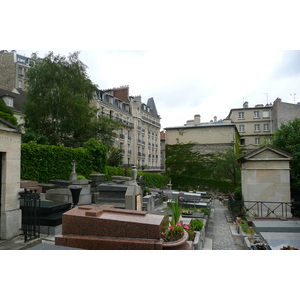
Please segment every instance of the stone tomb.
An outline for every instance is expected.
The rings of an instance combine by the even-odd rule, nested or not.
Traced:
[[[286,221],[282,220],[284,221],[254,221],[252,222],[252,226],[256,233],[269,232],[278,232],[285,233],[292,232],[296,233],[296,232],[300,233],[300,221]]]
[[[111,205],[104,205],[99,207],[85,206],[77,207],[63,214],[62,219],[62,235],[55,238],[55,245],[71,247],[89,250],[162,250],[162,245],[161,233],[166,223],[166,215],[151,214],[141,211],[135,211],[123,209],[116,209]]]
[[[262,232],[260,233],[262,237],[268,244],[272,250],[280,250],[281,247],[288,246],[295,247],[299,249],[300,249],[300,233],[298,232]]]

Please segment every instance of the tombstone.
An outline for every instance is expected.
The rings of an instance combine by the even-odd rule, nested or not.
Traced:
[[[71,164],[73,168],[71,173],[70,176],[70,180],[71,182],[75,180],[77,180],[76,166],[76,162],[74,160]]]
[[[60,202],[73,203],[73,200],[71,190],[68,188],[71,186],[80,186],[80,188],[82,188],[79,199],[79,205],[87,205],[92,203],[92,199],[91,186],[88,180],[73,180],[72,182],[68,181],[67,181],[53,180],[55,181],[51,181],[51,183],[55,182],[61,186],[60,188],[51,189],[47,190],[45,195],[45,199],[51,201],[56,201]]]
[[[267,216],[269,212],[276,208],[281,203],[291,204],[290,193],[290,170],[289,163],[293,156],[288,153],[269,145],[266,145],[258,149],[239,158],[238,161],[241,166],[242,176],[242,189],[245,205],[245,206],[253,215],[257,215],[257,202],[275,202],[267,205],[268,208],[263,206],[262,215],[258,216]],[[291,217],[291,210],[289,205],[282,205],[288,210],[283,212],[283,216],[287,217]],[[281,213],[281,209],[277,213]]]
[[[104,183],[105,174],[91,174],[90,176],[92,181],[91,186],[92,199],[92,203],[96,203],[98,198],[99,198],[99,194],[98,187],[103,181]]]
[[[120,209],[116,209],[110,205],[105,205],[100,207],[84,206],[75,208],[63,214],[62,231],[62,235],[56,237],[55,244],[59,246],[70,247],[91,250],[162,250],[162,244],[161,233],[166,224],[166,215],[151,214],[144,212]]]
[[[130,210],[136,210],[141,211],[142,209],[143,196],[142,189],[136,182],[137,170],[135,166],[133,166],[132,169],[132,184],[127,188],[125,196],[125,209]]]
[[[20,168],[21,146],[21,132],[19,128],[12,125],[8,122],[0,118],[0,239],[9,239],[19,235],[19,231],[21,227],[21,217],[22,213],[20,207],[20,203],[18,196],[20,189]]]

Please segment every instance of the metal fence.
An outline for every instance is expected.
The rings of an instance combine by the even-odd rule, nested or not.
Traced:
[[[239,201],[235,200],[231,193],[229,191],[229,199],[228,204],[230,212],[233,218],[240,217],[244,215],[247,215],[251,217],[284,217],[286,218],[290,216],[290,214],[295,215],[295,212],[299,211],[300,207],[300,203],[290,202],[276,202],[254,201]]]
[[[20,194],[20,199],[22,202],[22,235],[24,235],[24,241],[26,242],[30,240],[35,239],[40,237],[40,204],[41,206],[40,196],[35,189],[34,191],[25,189],[24,192]]]

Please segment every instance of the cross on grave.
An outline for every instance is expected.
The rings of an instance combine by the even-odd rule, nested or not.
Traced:
[[[144,216],[148,213],[144,211],[137,211],[122,209],[117,209],[112,205],[103,205],[99,207],[83,206],[77,208],[82,211],[82,210],[85,211],[85,216],[88,217],[100,217],[103,213],[108,212],[115,214],[132,215],[137,215]]]

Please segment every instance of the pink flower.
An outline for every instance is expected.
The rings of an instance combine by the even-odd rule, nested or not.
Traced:
[[[171,230],[174,230],[174,227],[173,226],[169,226],[170,231]]]
[[[239,217],[237,217],[236,220],[239,221],[242,219]]]
[[[181,222],[179,222],[178,221],[177,226],[182,226]]]
[[[188,230],[189,228],[189,226],[188,225],[184,225],[184,229]]]

